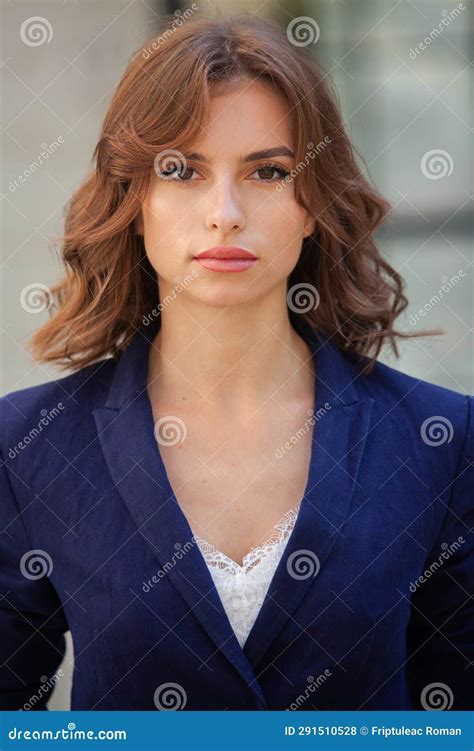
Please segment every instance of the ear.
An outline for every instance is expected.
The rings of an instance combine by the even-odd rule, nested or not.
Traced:
[[[310,235],[315,232],[316,226],[316,219],[315,219],[308,213],[307,212],[307,217],[305,225],[304,234],[304,238],[308,237]]]

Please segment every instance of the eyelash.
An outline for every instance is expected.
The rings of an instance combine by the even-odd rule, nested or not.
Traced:
[[[268,179],[258,180],[258,182],[270,183],[275,182],[282,180],[290,173],[280,166],[274,163],[268,162],[262,164],[257,167],[254,171],[255,172],[266,169],[272,169],[280,174],[280,177],[277,179]],[[170,179],[169,181],[180,184],[189,184],[195,181],[191,180],[183,180],[178,177]],[[192,170],[194,173],[199,171],[195,168],[188,165],[187,170]],[[169,173],[168,177],[172,174],[174,173]]]

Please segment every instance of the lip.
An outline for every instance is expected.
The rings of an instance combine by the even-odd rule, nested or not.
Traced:
[[[226,259],[210,257],[204,258],[195,258],[194,260],[206,269],[217,272],[243,272],[258,263],[258,259],[254,258],[246,258],[248,259],[238,258]]]
[[[244,260],[257,260],[257,258],[250,250],[235,246],[217,246],[203,251],[195,256],[196,259],[212,259],[233,260],[239,259]]]
[[[233,246],[229,247],[220,246],[203,251],[193,258],[202,266],[209,270],[217,272],[242,272],[252,267],[258,262],[258,258],[250,251],[243,248]]]

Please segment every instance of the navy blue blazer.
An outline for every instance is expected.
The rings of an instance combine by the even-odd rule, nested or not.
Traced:
[[[46,709],[47,692],[38,699],[38,687],[58,669],[64,652],[64,631],[71,630],[75,657],[71,708],[77,710],[360,710],[408,710],[442,705],[454,709],[474,709],[473,398],[417,379],[378,362],[370,376],[360,374],[360,361],[320,334],[307,335],[315,362],[316,420],[307,485],[296,524],[270,584],[266,599],[243,649],[239,646],[207,567],[168,480],[154,431],[153,417],[146,387],[148,350],[156,329],[142,327],[118,360],[108,358],[55,381],[9,393],[1,401],[0,606],[0,708],[19,709],[35,695],[34,709]]]

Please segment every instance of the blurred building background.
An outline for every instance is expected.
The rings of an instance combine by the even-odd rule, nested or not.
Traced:
[[[265,0],[258,2],[198,2],[198,14],[221,15],[243,10],[276,19],[285,28],[296,17],[305,17],[320,30],[317,40],[308,45],[335,83],[350,136],[376,188],[391,201],[393,209],[377,236],[384,255],[404,278],[410,305],[398,327],[409,331],[441,327],[446,334],[400,343],[401,359],[386,351],[380,359],[416,377],[465,393],[472,393],[473,354],[472,345],[473,297],[472,274],[472,125],[470,110],[472,91],[472,5],[434,0],[314,0],[307,2]],[[47,312],[26,312],[20,299],[28,285],[51,285],[59,276],[58,258],[52,242],[63,230],[64,204],[90,168],[90,159],[114,88],[132,53],[154,35],[159,14],[186,11],[187,4],[149,0],[63,0],[35,2],[3,0],[2,9],[2,220],[2,370],[1,394],[53,379],[59,371],[33,363],[24,345],[31,334],[47,319]],[[68,709],[73,657],[71,638],[62,668],[64,675],[52,693],[49,709]],[[24,43],[25,21],[39,15],[48,21],[45,43]],[[28,168],[54,142],[55,147],[37,170]]]

